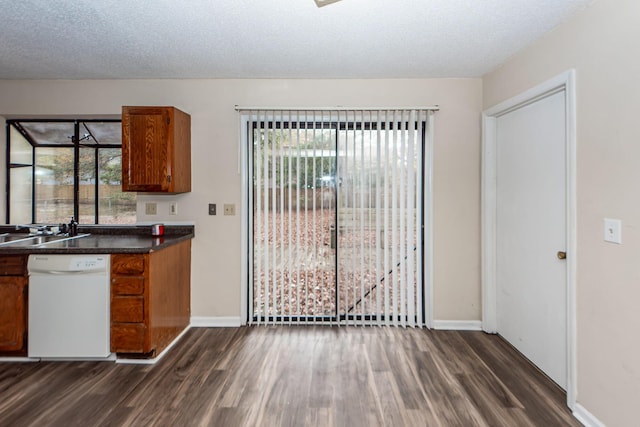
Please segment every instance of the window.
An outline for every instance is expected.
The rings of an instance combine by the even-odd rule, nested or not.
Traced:
[[[82,120],[76,119],[54,120],[7,120],[7,142],[8,146],[7,169],[7,223],[44,223],[49,224],[66,223],[73,217],[83,224],[130,224],[136,221],[136,193],[122,193],[121,188],[122,165],[121,144],[121,120]]]

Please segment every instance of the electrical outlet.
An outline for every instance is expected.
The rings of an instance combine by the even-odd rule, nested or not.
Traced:
[[[176,203],[175,201],[170,203],[169,212],[170,215],[177,215],[178,211],[177,201]]]
[[[224,204],[224,215],[232,216],[235,215],[235,204]]]
[[[213,204],[211,202],[208,206],[208,211],[209,215],[216,215],[216,204]]]
[[[621,220],[616,219],[604,218],[604,240],[608,242],[620,244],[622,243],[621,238],[621,232],[622,227]]]
[[[146,203],[145,204],[145,214],[148,215],[157,215],[157,203],[153,202],[148,202]]]

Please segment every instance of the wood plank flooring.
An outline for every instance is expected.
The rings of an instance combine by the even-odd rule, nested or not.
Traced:
[[[110,362],[70,362],[0,363],[0,426],[350,426],[546,426],[580,426],[566,407],[564,393],[499,337],[476,332],[434,331],[414,329],[311,326],[279,326],[218,329],[191,329],[176,346],[156,365],[123,365]]]

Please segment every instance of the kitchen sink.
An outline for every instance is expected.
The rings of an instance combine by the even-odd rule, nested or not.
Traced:
[[[14,234],[4,233],[0,235],[0,245],[5,245],[13,242],[33,239],[31,238],[35,237],[27,234],[19,233]]]
[[[91,234],[79,234],[76,236],[54,235],[30,235],[15,233],[17,234],[8,234],[0,235],[0,246],[9,246],[13,247],[18,246],[22,247],[35,246],[43,246],[49,244],[61,242],[80,238],[89,236]]]

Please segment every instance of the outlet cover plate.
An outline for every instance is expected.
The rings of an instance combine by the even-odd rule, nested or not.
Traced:
[[[620,244],[622,243],[621,236],[622,227],[621,220],[617,219],[605,218],[604,221],[604,240],[608,242]]]
[[[145,204],[145,214],[148,215],[157,215],[157,203],[153,202],[148,202],[146,203]]]

